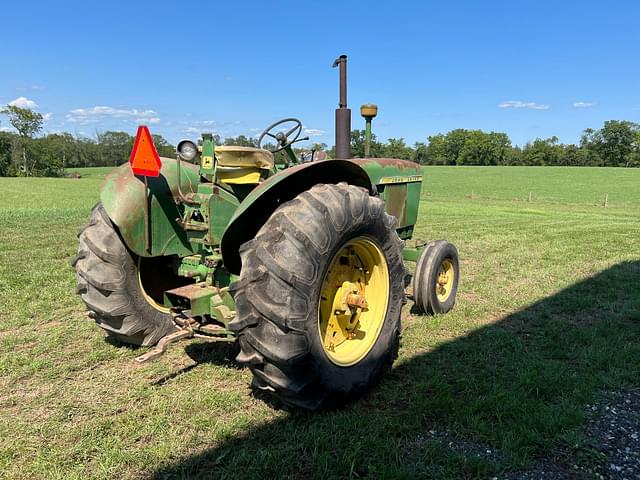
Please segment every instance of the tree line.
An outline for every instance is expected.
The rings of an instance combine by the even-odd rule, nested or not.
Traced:
[[[417,142],[412,146],[407,144],[403,138],[391,138],[382,143],[373,135],[370,153],[374,157],[387,157],[411,160],[424,165],[528,165],[640,167],[640,125],[627,121],[610,120],[605,122],[601,129],[585,129],[578,144],[561,144],[556,137],[533,140],[522,147],[514,146],[506,133],[456,129],[444,134],[429,136],[426,142]],[[65,169],[71,167],[116,166],[127,162],[135,138],[126,132],[116,131],[96,132],[95,138],[73,135],[69,133],[51,133],[41,136],[43,116],[33,110],[7,105],[0,113],[7,117],[17,133],[0,132],[0,176],[56,176],[64,174]],[[354,157],[364,157],[365,130],[352,130],[351,144]],[[254,138],[243,136],[222,138],[216,134],[214,138],[216,144],[249,146],[257,146]],[[152,135],[160,156],[175,157],[175,147],[160,135]],[[328,158],[333,158],[334,147],[328,149],[325,143],[317,143],[306,149],[295,149],[298,154],[309,150],[326,151]]]
[[[407,159],[425,165],[503,165],[556,166],[640,167],[640,125],[629,121],[610,120],[605,122],[602,128],[596,130],[588,128],[584,131],[578,144],[562,144],[556,136],[544,139],[539,138],[520,147],[514,146],[506,133],[477,130],[456,129],[444,134],[429,136],[426,142],[417,142],[412,146],[406,144],[403,138],[391,138],[383,143],[373,137],[370,153],[374,157],[385,157]],[[364,157],[364,148],[365,134],[364,130],[353,130],[351,137],[352,151],[354,156]]]

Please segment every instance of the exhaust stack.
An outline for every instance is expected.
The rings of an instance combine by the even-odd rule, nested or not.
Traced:
[[[333,62],[333,67],[339,66],[339,82],[340,87],[339,102],[339,107],[335,112],[335,157],[339,159],[346,159],[351,158],[351,148],[350,144],[351,126],[351,111],[347,106],[347,76],[346,72],[347,60],[347,55],[342,55]]]

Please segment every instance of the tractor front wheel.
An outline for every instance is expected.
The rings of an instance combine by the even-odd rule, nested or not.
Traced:
[[[270,392],[288,404],[310,409],[351,400],[376,383],[393,362],[398,350],[405,271],[402,259],[402,242],[395,231],[396,219],[385,213],[383,200],[369,195],[365,189],[345,184],[316,186],[279,207],[262,227],[255,238],[241,246],[242,269],[239,281],[232,285],[237,315],[228,327],[238,334],[240,350],[237,360],[252,370],[254,387]]]
[[[416,264],[416,268],[413,280],[413,296],[417,310],[421,313],[436,314],[447,313],[452,309],[455,303],[459,278],[459,262],[457,249],[454,245],[443,240],[427,243]]]
[[[88,309],[88,314],[111,337],[123,343],[146,346],[154,345],[164,336],[175,330],[169,311],[161,305],[161,292],[168,288],[176,287],[180,281],[169,266],[171,260],[167,257],[144,259],[133,255],[126,247],[101,204],[97,204],[93,209],[89,223],[80,231],[78,252],[72,264],[76,271],[77,283],[77,290]]]

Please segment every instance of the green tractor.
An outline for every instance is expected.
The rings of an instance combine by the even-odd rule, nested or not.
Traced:
[[[237,362],[252,369],[253,387],[271,393],[287,404],[308,409],[349,401],[376,383],[396,359],[400,333],[400,318],[410,280],[404,261],[416,262],[412,288],[416,311],[426,313],[445,313],[454,306],[459,276],[458,252],[452,244],[440,240],[408,248],[403,241],[411,238],[417,221],[423,169],[411,161],[381,158],[350,159],[350,113],[346,101],[346,55],[333,64],[340,67],[340,100],[336,115],[336,160],[299,162],[291,146],[302,139],[303,127],[298,119],[286,119],[269,126],[259,138],[258,148],[215,145],[211,134],[203,134],[200,144],[188,141],[179,142],[176,159],[163,158],[158,177],[136,176],[128,164],[115,169],[106,178],[88,224],[80,231],[78,253],[74,261],[79,294],[88,307],[88,315],[114,340],[128,344],[154,347],[137,359],[142,362],[159,356],[171,342],[185,338],[238,343]],[[369,133],[376,106],[364,105],[362,111]]]

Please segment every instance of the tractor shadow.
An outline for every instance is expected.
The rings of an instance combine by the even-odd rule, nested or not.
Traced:
[[[606,391],[639,386],[640,372],[640,261],[623,262],[496,321],[426,352],[401,361],[369,394],[344,408],[311,413],[292,410],[279,413],[281,418],[220,441],[218,446],[159,467],[151,476],[158,479],[183,478],[484,478],[522,469],[532,462],[556,462],[571,479],[570,462],[590,461],[579,432],[587,417],[586,406]],[[492,457],[479,457],[470,453],[476,448],[501,453]],[[452,449],[457,442],[474,448]],[[201,359],[210,354],[200,351]]]
[[[234,360],[239,352],[238,345],[234,342],[230,343],[226,342],[193,342],[186,346],[184,350],[187,355],[198,365],[203,364],[213,364],[239,370],[243,368]]]
[[[163,386],[178,377],[191,371],[204,364],[210,364],[238,370],[244,368],[235,361],[235,358],[238,353],[238,347],[236,343],[218,342],[209,342],[195,341],[183,347],[184,353],[195,362],[191,364],[173,371],[159,378],[153,380],[149,385],[156,386]],[[174,349],[182,346],[179,343]]]

